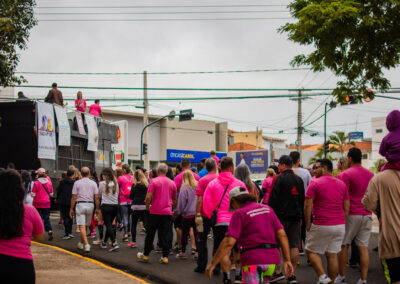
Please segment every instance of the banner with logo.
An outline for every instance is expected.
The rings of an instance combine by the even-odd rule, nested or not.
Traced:
[[[47,159],[56,160],[56,142],[55,129],[54,114],[53,105],[48,103],[41,102],[37,102],[37,118],[38,140],[38,158],[43,159]]]
[[[71,144],[71,134],[70,127],[67,116],[66,111],[64,108],[58,105],[54,105],[54,108],[56,115],[58,127],[58,145],[63,146],[70,146]]]
[[[88,146],[87,150],[90,151],[97,151],[98,149],[98,133],[97,124],[95,118],[91,115],[86,114],[85,116],[87,128],[88,130]]]
[[[75,115],[78,128],[79,132],[79,134],[84,135],[86,135],[86,131],[85,130],[83,121],[82,114],[80,111],[76,111],[76,115]]]
[[[172,162],[181,162],[183,158],[184,159],[188,159],[193,163],[200,163],[200,161],[204,158],[210,158],[210,156],[209,152],[201,151],[180,150],[174,149],[167,149],[167,161]],[[222,157],[226,156],[226,153],[221,152],[217,152],[215,155],[221,159]]]
[[[254,151],[236,152],[236,166],[237,166],[241,164],[246,164],[249,168],[252,174],[253,173],[265,173],[268,168],[268,151],[264,150],[260,150],[258,151]]]

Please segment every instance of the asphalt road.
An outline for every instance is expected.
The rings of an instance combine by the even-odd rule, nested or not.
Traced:
[[[77,249],[77,245],[79,237],[78,233],[75,233],[75,238],[68,240],[62,240],[64,229],[58,224],[58,212],[53,212],[51,217],[53,226],[54,238],[52,241],[47,241],[47,236],[45,243],[57,246],[86,256],[95,259],[133,274],[154,283],[191,283],[189,284],[222,283],[221,276],[215,276],[210,280],[204,275],[193,272],[193,270],[196,266],[196,262],[192,259],[182,260],[176,259],[174,255],[170,255],[168,265],[159,263],[160,254],[153,252],[150,255],[150,263],[141,263],[137,261],[136,253],[143,250],[144,242],[144,236],[137,235],[138,248],[128,248],[122,240],[122,232],[117,232],[117,239],[120,246],[119,250],[115,252],[110,252],[92,244],[91,253],[85,253]],[[378,234],[372,233],[369,247],[370,251],[370,265],[368,279],[368,284],[382,284],[387,283],[384,277],[378,256],[378,252],[371,250],[377,246],[377,242]],[[311,266],[307,264],[305,256],[300,256],[300,265],[296,271],[296,276],[299,283],[306,284],[313,284],[317,283],[317,277]],[[355,268],[348,268],[346,274],[348,284],[356,283],[359,277],[359,267]],[[209,240],[209,249],[212,249],[212,240]],[[286,283],[284,280],[279,283]],[[73,232],[75,232],[75,224]]]

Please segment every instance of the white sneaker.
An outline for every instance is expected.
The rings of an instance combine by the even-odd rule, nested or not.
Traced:
[[[319,280],[317,284],[327,284],[333,281],[325,274],[323,276],[322,274],[319,278]]]
[[[343,284],[347,283],[346,280],[345,276],[340,276],[342,275],[338,274],[334,281],[334,284]]]
[[[84,248],[84,244],[80,242],[77,244],[77,248],[81,250],[85,249]]]
[[[368,281],[364,280],[359,279],[357,283],[358,284],[367,284],[367,282]]]
[[[87,244],[85,245],[84,246],[84,251],[86,252],[90,252],[90,246],[91,245]]]

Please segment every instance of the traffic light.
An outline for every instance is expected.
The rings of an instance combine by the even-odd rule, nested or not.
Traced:
[[[142,151],[143,155],[146,155],[147,153],[147,146],[149,146],[145,143],[143,143],[143,147]]]
[[[341,103],[341,105],[356,104],[357,104],[357,97],[354,95],[348,95],[344,98],[344,102]]]

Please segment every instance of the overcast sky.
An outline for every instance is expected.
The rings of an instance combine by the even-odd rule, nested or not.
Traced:
[[[145,70],[151,72],[208,71],[276,69],[291,68],[289,63],[295,55],[312,50],[308,47],[302,47],[287,40],[285,34],[278,34],[277,29],[289,20],[272,18],[290,18],[287,8],[283,6],[214,7],[128,8],[116,8],[118,6],[267,5],[289,4],[288,0],[276,1],[195,1],[191,0],[171,1],[167,0],[151,1],[101,1],[73,0],[63,1],[37,0],[38,25],[32,29],[27,50],[22,52],[18,72],[141,72]],[[258,125],[266,135],[285,138],[289,144],[296,140],[297,112],[297,102],[284,98],[265,99],[165,102],[150,102],[150,113],[155,114],[165,114],[172,110],[192,108],[196,119],[203,119],[228,122],[231,129],[239,131],[255,130]],[[320,88],[331,88],[335,86],[336,78],[329,72],[315,74],[306,70],[273,72],[176,75],[148,75],[148,87],[161,88],[261,88],[265,89]],[[364,131],[364,137],[371,137],[371,117],[384,117],[392,109],[399,109],[400,100],[376,99],[372,102],[355,106],[337,107],[328,114],[328,133],[337,130],[347,131]],[[82,75],[24,75],[31,85],[49,85],[57,81],[65,98],[75,97],[78,90],[61,88],[65,86],[137,87],[143,87],[143,75],[122,76]],[[243,91],[239,92],[148,91],[149,98],[162,96],[171,97],[185,96],[266,95],[275,93]],[[303,100],[303,118],[308,124],[323,113],[324,102],[332,99],[322,96]],[[143,92],[139,90],[124,91],[118,90],[82,90],[85,98],[110,98],[117,97],[140,98]],[[103,108],[139,112],[132,102],[110,102],[102,101]],[[195,19],[248,18],[268,18],[262,20],[136,21],[140,19]],[[22,88],[27,97],[46,96],[47,89]],[[398,69],[386,73],[393,87],[400,87],[400,73]],[[44,20],[93,19],[105,20],[128,19],[135,21],[103,21],[91,22],[69,21],[40,21]],[[323,137],[304,134],[303,143],[322,143]],[[64,8],[53,9],[40,7],[79,7],[84,6],[111,6],[115,8],[93,8],[88,9]],[[323,132],[323,118],[306,129]],[[215,12],[211,13],[185,14],[181,12]],[[107,14],[103,13],[150,13],[146,14]],[[100,13],[94,16],[76,13]],[[290,94],[287,90],[275,94]],[[159,14],[172,11],[176,14]],[[278,134],[278,130],[285,130],[283,134]],[[242,13],[229,13],[233,11]]]

